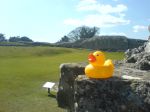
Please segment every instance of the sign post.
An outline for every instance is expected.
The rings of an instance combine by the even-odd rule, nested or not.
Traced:
[[[43,87],[48,89],[48,96],[51,96],[50,89],[56,84],[52,82],[46,82],[43,86]]]

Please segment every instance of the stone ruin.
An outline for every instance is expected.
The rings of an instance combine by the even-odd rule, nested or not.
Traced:
[[[135,68],[143,70],[150,70],[150,36],[147,43],[146,41],[146,43],[142,46],[137,47],[139,48],[130,49],[125,52],[126,56],[126,60],[124,60],[128,63],[135,63]]]
[[[134,49],[126,51],[126,59],[121,61],[114,61],[115,68],[114,75],[112,78],[108,79],[90,79],[85,76],[84,70],[85,66],[89,63],[66,63],[61,65],[60,68],[61,71],[59,84],[58,89],[57,98],[58,106],[62,108],[67,109],[68,112],[150,112],[150,37],[148,41],[148,42],[144,44],[144,45]]]
[[[149,112],[150,110],[150,72],[148,71],[139,70],[131,68],[132,64],[128,63],[124,65],[124,61],[114,61],[115,65],[115,72],[113,78],[103,80],[95,79],[90,79],[85,76],[84,72],[84,68],[86,64],[87,63],[68,63],[62,64],[60,68],[61,70],[61,76],[60,78],[58,90],[57,97],[58,106],[62,108],[67,109],[68,112]],[[135,78],[122,77],[126,75],[131,76]]]

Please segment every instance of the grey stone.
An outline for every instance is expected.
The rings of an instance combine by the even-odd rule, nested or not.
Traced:
[[[64,63],[66,64],[61,64],[60,67],[60,77],[59,84],[58,88],[57,97],[58,106],[62,108],[66,108],[67,110],[67,108],[71,109],[74,103],[74,98],[73,100],[74,92],[74,81],[76,77],[80,74],[83,74],[84,72],[84,66],[86,66],[82,63]]]
[[[145,48],[145,51],[150,53],[150,35],[148,41],[148,42]]]
[[[68,110],[68,112],[121,112],[149,112],[150,108],[150,71],[145,71],[137,69],[135,69],[135,64],[133,63],[124,63],[124,61],[114,61],[115,67],[114,77],[110,79],[103,80],[91,79],[87,78],[84,74],[84,67],[88,64],[86,63],[72,63],[62,64],[60,68],[61,70],[61,74],[58,91],[57,96],[58,107],[64,108]],[[141,80],[137,80],[125,79],[122,78],[123,75],[127,75],[141,78]]]
[[[84,77],[86,76],[82,76],[82,78],[78,78],[78,76],[75,81],[75,101],[78,105],[79,106],[75,108],[76,112],[85,112],[85,110],[89,112],[149,112],[150,108],[150,100],[149,102],[150,96],[146,94],[149,94],[150,92],[150,87],[149,89],[150,83],[149,81],[125,80],[121,78],[117,77],[115,77],[108,79],[101,79],[103,80],[97,79],[88,79]],[[83,91],[85,92],[80,92]]]
[[[138,62],[136,64],[136,68],[143,70],[150,70],[150,53],[145,53],[141,59],[138,59]]]
[[[128,63],[135,63],[135,68],[137,68],[143,70],[150,70],[150,51],[149,53],[150,47],[150,40],[148,40],[149,41],[144,44],[144,45],[137,47],[139,48],[130,49],[125,52],[126,59],[124,60]]]

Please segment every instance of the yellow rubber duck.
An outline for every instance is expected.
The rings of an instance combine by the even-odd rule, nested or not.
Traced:
[[[90,78],[97,78],[95,79],[99,78],[98,79],[102,78],[103,79],[112,77],[114,70],[114,63],[113,65],[112,60],[109,59],[105,61],[105,57],[104,53],[100,51],[96,51],[96,52],[89,54],[88,61],[89,59],[89,63],[85,68],[85,74]]]

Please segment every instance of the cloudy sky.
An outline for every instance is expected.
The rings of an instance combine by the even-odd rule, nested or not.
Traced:
[[[150,13],[149,15],[150,7],[150,0],[0,0],[0,33],[4,33],[7,39],[11,36],[27,36],[35,41],[50,42],[52,43],[58,41],[62,37],[67,34],[72,30],[79,26],[83,25],[90,26],[95,26],[100,27],[100,35],[124,35],[130,38],[147,39],[149,34],[147,28],[150,23]]]

